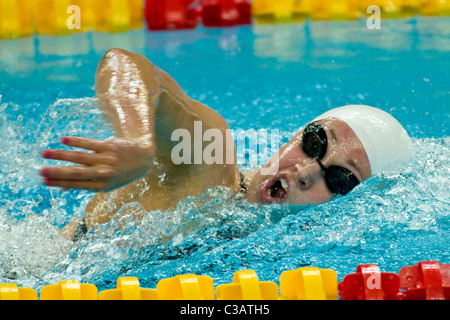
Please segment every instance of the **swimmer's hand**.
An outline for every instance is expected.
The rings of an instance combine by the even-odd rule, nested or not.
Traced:
[[[78,164],[81,166],[55,167],[46,167],[41,170],[41,174],[44,178],[44,184],[53,187],[59,187],[65,190],[70,189],[76,189],[87,190],[97,192],[107,192],[116,189],[144,176],[150,169],[154,152],[153,146],[145,145],[134,139],[111,139],[102,141],[75,137],[65,137],[61,140],[64,145],[92,151],[94,152],[86,152],[59,150],[45,150],[41,155],[46,159],[60,160]]]

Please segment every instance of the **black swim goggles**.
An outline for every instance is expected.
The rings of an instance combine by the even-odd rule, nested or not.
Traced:
[[[301,143],[301,147],[303,151],[307,156],[316,160],[323,171],[324,171],[326,184],[329,190],[335,195],[344,195],[350,192],[354,187],[360,183],[354,174],[348,169],[338,166],[331,166],[327,168],[323,165],[321,161],[324,157],[326,153],[328,144],[327,136],[324,128],[320,125],[316,125],[314,122],[306,126],[304,130]]]

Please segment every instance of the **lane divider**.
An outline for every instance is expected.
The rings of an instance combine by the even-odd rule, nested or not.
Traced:
[[[345,276],[343,280],[338,286],[339,296],[341,300],[398,300],[401,298],[400,291],[400,283],[399,276],[394,273],[381,272],[377,264],[364,264],[358,266],[356,272]]]
[[[225,27],[252,24],[254,19],[255,23],[292,23],[302,22],[309,17],[313,20],[353,20],[362,17],[369,17],[368,7],[378,6],[382,19],[408,17],[418,14],[426,16],[450,16],[450,0],[301,0],[221,0],[0,0],[0,39],[12,39],[31,36],[33,34],[65,35],[77,32],[97,31],[116,32],[124,32],[135,29],[141,29],[145,22],[149,30],[193,29],[202,24],[206,27]]]
[[[122,277],[118,279],[116,289],[106,290],[100,292],[99,296],[99,300],[159,300],[159,295],[156,289],[150,289],[140,288],[140,284],[138,278],[134,277]]]
[[[40,292],[40,300],[97,300],[98,296],[98,291],[96,286],[92,284],[87,284],[81,283],[75,280],[63,280],[58,283],[59,284],[53,285],[44,286]]]
[[[37,292],[33,289],[29,288],[21,288],[16,285],[17,284],[12,283],[9,283],[5,284],[0,284],[0,300],[37,300],[38,298]]]
[[[208,276],[199,276],[191,274],[192,275],[181,275],[171,278],[160,280],[157,284],[157,290],[160,299],[165,300],[214,300],[214,288],[213,279]]]
[[[334,300],[338,299],[343,300],[450,300],[450,264],[440,264],[436,261],[423,261],[414,266],[408,266],[401,268],[398,274],[389,272],[381,272],[377,264],[362,264],[358,265],[356,272],[345,276],[342,282],[337,283],[337,276],[335,271],[331,269],[321,269],[314,267],[301,268],[283,272],[280,277],[280,289],[275,282],[267,281],[260,281],[254,270],[244,270],[235,272],[232,283],[218,285],[215,290],[212,277],[192,274],[182,275],[160,280],[157,284],[156,289],[141,288],[139,279],[135,277],[120,277],[117,282],[116,289],[105,290],[98,293],[97,287],[92,284],[86,284],[73,280],[62,280],[57,284],[43,287],[40,292],[40,300],[222,300]],[[14,283],[0,284],[0,300],[38,300],[38,293],[33,288],[20,288]]]
[[[246,270],[242,271],[238,271],[234,273],[233,282],[228,284],[219,285],[216,290],[217,298],[219,300],[278,300],[278,287],[275,282],[263,281],[259,281],[256,272],[253,270]]]
[[[295,270],[283,272],[280,277],[280,294],[290,300],[337,300],[337,276],[335,271],[330,269],[321,269],[314,267],[309,267],[307,268],[302,268]]]

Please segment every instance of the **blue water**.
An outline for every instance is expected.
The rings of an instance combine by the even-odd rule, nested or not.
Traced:
[[[234,270],[255,269],[261,280],[278,281],[282,272],[304,266],[335,269],[340,280],[347,274],[355,271],[358,263],[378,263],[382,270],[396,272],[402,267],[424,260],[435,260],[449,264],[450,154],[449,116],[450,112],[450,18],[416,18],[382,21],[382,30],[368,30],[364,21],[334,22],[236,27],[225,29],[199,29],[192,31],[149,33],[143,30],[121,34],[89,33],[57,38],[46,36],[0,42],[0,282],[13,282],[38,289],[63,279],[74,279],[96,284],[100,290],[114,288],[118,276],[137,276],[144,287],[155,287],[158,280],[179,274],[192,273],[212,276],[216,284],[231,282]],[[76,216],[82,216],[92,193],[81,191],[63,192],[45,187],[39,182],[38,169],[49,164],[38,156],[42,149],[60,147],[58,140],[63,134],[103,139],[113,134],[95,104],[93,87],[96,68],[103,54],[111,47],[119,47],[143,54],[174,77],[190,96],[215,109],[227,120],[232,129],[278,129],[283,142],[288,140],[305,124],[323,111],[346,104],[368,104],[390,112],[404,125],[414,140],[414,157],[400,171],[381,174],[364,182],[348,195],[317,206],[288,207],[279,205],[260,206],[230,199],[228,189],[209,189],[201,197],[205,204],[201,209],[194,206],[198,199],[186,198],[174,210],[148,212],[141,225],[128,221],[129,227],[121,231],[114,225],[105,225],[97,232],[89,232],[87,239],[74,244],[59,237],[57,230]],[[240,154],[239,158],[245,160],[248,155]],[[242,169],[253,167],[244,163]]]

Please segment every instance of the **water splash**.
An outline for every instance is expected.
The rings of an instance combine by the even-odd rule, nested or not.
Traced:
[[[228,189],[219,187],[207,190],[199,197],[187,197],[171,210],[146,212],[142,222],[133,221],[127,216],[89,232],[85,238],[75,244],[62,239],[57,230],[75,216],[82,216],[86,205],[93,194],[80,191],[61,192],[41,186],[36,170],[44,165],[39,157],[40,151],[48,147],[62,147],[55,142],[63,135],[83,135],[89,131],[89,137],[108,138],[112,133],[98,112],[94,99],[57,100],[41,117],[36,117],[18,116],[19,107],[9,104],[1,107],[8,111],[1,114],[2,132],[0,147],[3,154],[0,181],[0,282],[14,281],[20,285],[33,287],[39,290],[42,286],[68,278],[96,284],[100,289],[113,288],[118,277],[125,275],[139,276],[143,286],[154,287],[160,279],[184,273],[194,273],[212,276],[216,284],[231,282],[233,271],[245,269],[255,269],[263,280],[277,281],[283,271],[309,265],[335,269],[340,277],[355,270],[357,263],[368,262],[378,263],[383,270],[396,272],[402,266],[416,263],[421,260],[432,259],[449,262],[448,242],[450,197],[448,193],[449,178],[450,138],[414,139],[414,157],[401,171],[377,175],[359,185],[351,194],[317,206],[286,206],[282,205],[260,206],[233,197]],[[126,204],[127,209],[144,211],[137,203]],[[294,133],[284,132],[281,139],[289,139]]]
[[[37,289],[62,279],[75,279],[96,284],[100,289],[113,288],[119,275],[138,276],[143,286],[152,287],[162,278],[190,272],[212,276],[216,284],[231,281],[233,272],[240,269],[255,269],[262,280],[276,281],[283,271],[309,265],[335,269],[340,277],[354,271],[358,263],[376,262],[382,270],[397,272],[402,266],[429,259],[449,264],[449,181],[448,92],[449,74],[441,71],[448,69],[448,18],[419,18],[412,19],[394,19],[379,33],[370,32],[359,22],[318,22],[306,24],[233,28],[224,32],[209,29],[198,32],[125,34],[108,36],[111,41],[92,41],[93,48],[58,55],[59,38],[31,38],[2,43],[0,67],[0,282],[11,281]],[[47,163],[38,156],[44,148],[61,148],[59,137],[66,135],[103,139],[111,136],[111,130],[101,116],[93,98],[55,100],[59,97],[84,97],[92,95],[96,68],[103,54],[113,44],[143,54],[172,75],[191,97],[217,110],[234,129],[279,128],[285,142],[297,128],[332,107],[362,103],[379,107],[395,116],[414,138],[415,157],[401,171],[372,177],[346,196],[321,205],[307,207],[259,206],[231,199],[228,189],[207,190],[201,197],[203,206],[194,205],[193,198],[184,199],[174,210],[148,212],[140,225],[123,218],[126,228],[121,229],[118,224],[105,225],[76,244],[66,242],[58,237],[57,230],[75,217],[82,216],[92,193],[78,191],[62,192],[42,186],[37,171]],[[252,159],[254,154],[244,148],[239,160]],[[136,204],[128,204],[135,210],[143,210]],[[105,36],[92,34],[94,40]],[[224,41],[234,46],[220,46]],[[344,39],[341,34],[352,34]]]

